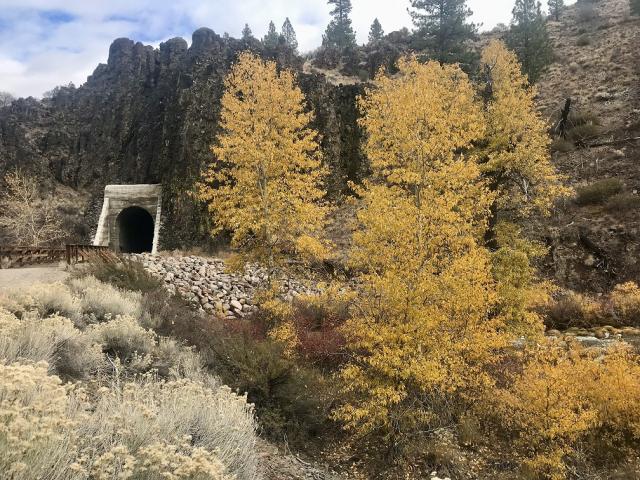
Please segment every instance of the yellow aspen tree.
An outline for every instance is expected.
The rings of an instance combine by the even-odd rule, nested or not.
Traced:
[[[535,106],[536,88],[529,85],[527,78],[522,72],[515,53],[509,50],[503,42],[494,39],[482,52],[481,66],[486,76],[485,94],[487,102],[485,113],[487,127],[481,165],[482,172],[490,181],[491,188],[498,193],[497,210],[507,210],[518,217],[529,216],[534,213],[548,215],[556,200],[568,194],[569,190],[562,185],[562,179],[551,162],[550,147],[551,140],[548,134],[548,126]]]
[[[562,177],[557,173],[550,156],[548,127],[535,106],[536,89],[530,85],[519,64],[516,54],[510,51],[503,42],[494,40],[482,51],[481,66],[487,82],[484,86],[486,133],[480,145],[480,168],[496,198],[491,210],[486,238],[487,244],[493,251],[494,276],[497,282],[498,308],[512,332],[527,337],[539,336],[543,330],[542,322],[534,307],[548,300],[550,286],[537,280],[531,259],[545,254],[543,245],[523,239],[517,223],[534,215],[549,215],[554,203],[570,191],[562,185]]]
[[[306,110],[304,94],[297,85],[295,74],[287,70],[278,71],[275,62],[265,62],[252,54],[246,52],[241,54],[227,77],[222,102],[221,125],[223,131],[212,151],[216,159],[204,174],[198,188],[198,197],[207,203],[214,225],[214,234],[226,230],[232,233],[232,245],[240,254],[241,261],[262,261],[270,270],[291,255],[297,255],[304,260],[325,255],[325,248],[320,239],[327,211],[323,203],[324,191],[322,187],[323,170],[316,131],[309,126],[313,114]]]
[[[482,113],[469,80],[460,68],[431,62],[425,65],[410,57],[399,61],[399,74],[391,79],[381,72],[360,102],[363,115],[361,122],[368,136],[365,148],[373,169],[373,180],[360,190],[364,203],[357,216],[362,228],[354,234],[351,264],[357,270],[362,288],[352,318],[344,328],[352,359],[340,373],[347,399],[334,415],[356,434],[382,433],[389,445],[400,448],[417,434],[450,420],[460,406],[475,393],[492,385],[486,367],[499,359],[496,353],[505,343],[499,323],[490,316],[495,301],[489,254],[481,244],[492,197],[483,182],[476,162],[459,154],[484,134]]]

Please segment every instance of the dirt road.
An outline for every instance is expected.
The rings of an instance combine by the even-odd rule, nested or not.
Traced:
[[[67,278],[68,274],[65,270],[56,264],[51,265],[37,266],[32,267],[5,269],[0,269],[0,290],[16,288],[20,288],[40,283],[53,283],[63,281]]]

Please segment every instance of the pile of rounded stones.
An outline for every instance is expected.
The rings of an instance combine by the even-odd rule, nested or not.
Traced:
[[[208,312],[220,314],[229,318],[241,318],[257,310],[257,306],[254,302],[254,293],[267,283],[267,273],[265,269],[254,265],[247,266],[243,273],[228,273],[223,259],[192,256],[166,256],[146,254],[135,254],[130,257],[140,261],[146,270],[158,278],[163,280],[167,289],[172,293],[178,293],[190,302]],[[293,278],[280,279],[281,299],[289,301],[300,295],[311,295],[319,293],[318,289]]]

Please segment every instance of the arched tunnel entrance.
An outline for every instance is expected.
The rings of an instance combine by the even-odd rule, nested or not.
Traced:
[[[135,253],[152,252],[154,233],[154,220],[150,213],[146,210],[140,207],[129,207],[122,210],[117,218],[117,223],[119,234],[119,250],[123,253]]]

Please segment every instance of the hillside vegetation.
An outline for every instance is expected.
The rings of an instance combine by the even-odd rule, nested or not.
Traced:
[[[640,23],[625,0],[581,1],[546,19],[537,1],[517,0],[512,26],[477,37],[465,0],[412,0],[410,10],[416,29],[384,34],[380,22],[374,22],[368,45],[356,46],[348,0],[329,0],[333,8],[322,46],[302,64],[290,22],[280,37],[274,29],[260,42],[246,25],[242,40],[219,37],[207,29],[197,30],[191,47],[174,38],[154,50],[124,39],[115,40],[108,59],[82,87],[64,87],[43,102],[20,99],[0,111],[0,167],[8,169],[2,224],[17,242],[42,227],[35,244],[64,229],[48,203],[47,182],[64,182],[91,190],[108,181],[162,181],[169,214],[164,229],[167,245],[221,246],[224,260],[172,253],[96,258],[72,269],[66,282],[0,292],[0,477],[10,479],[358,479],[553,480],[640,479],[640,293],[637,156],[640,149],[638,39]],[[96,174],[87,155],[95,150],[102,154]],[[33,212],[16,227],[21,211]]]

